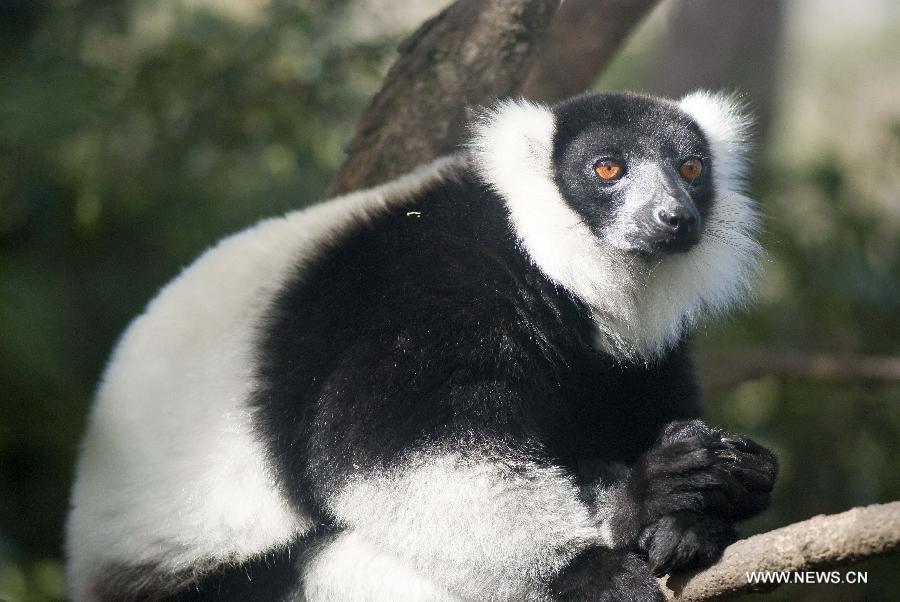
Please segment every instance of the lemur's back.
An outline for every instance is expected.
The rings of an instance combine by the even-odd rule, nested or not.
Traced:
[[[270,301],[285,280],[333,239],[391,205],[408,202],[408,191],[458,169],[458,160],[443,160],[387,187],[356,194],[268,220],[225,239],[205,253],[160,292],[120,339],[99,387],[82,448],[67,529],[68,573],[74,599],[95,599],[91,588],[125,565],[153,570],[190,570],[198,563],[209,565],[252,556],[287,542],[312,526],[309,517],[288,503],[275,481],[265,445],[254,429],[249,401],[254,385],[257,333]]]

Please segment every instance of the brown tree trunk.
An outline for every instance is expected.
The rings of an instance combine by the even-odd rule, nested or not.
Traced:
[[[565,0],[554,19],[545,41],[541,45],[536,62],[520,90],[520,94],[528,98],[549,102],[553,102],[585,92],[615,55],[620,46],[645,15],[657,4],[658,0]]]
[[[382,87],[363,116],[348,150],[348,156],[332,188],[339,193],[370,186],[399,176],[417,165],[453,151],[461,140],[467,120],[467,109],[490,103],[494,99],[512,94],[530,69],[536,49],[558,5],[559,0],[459,0],[423,25],[403,43]]]
[[[414,167],[456,150],[464,139],[470,111],[517,92],[528,75],[528,87],[520,91],[536,99],[550,101],[584,90],[605,66],[628,33],[657,0],[566,0],[550,28],[560,0],[459,0],[425,23],[403,43],[382,87],[363,116],[348,149],[348,156],[333,185],[333,192],[340,193],[371,186],[403,174]],[[547,52],[529,76],[539,47]],[[567,47],[574,40],[581,40],[578,50]],[[589,18],[578,19],[579,13]],[[561,78],[561,71],[570,74]]]
[[[670,7],[668,27],[658,49],[657,59],[651,68],[646,85],[647,91],[676,99],[698,88],[734,90],[747,93],[757,124],[754,130],[757,142],[764,138],[773,114],[781,51],[781,40],[785,11],[785,0],[679,0]]]

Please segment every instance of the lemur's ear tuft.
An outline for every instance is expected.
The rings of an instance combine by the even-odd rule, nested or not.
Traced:
[[[679,107],[697,123],[707,138],[717,165],[716,180],[723,189],[733,191],[741,191],[743,187],[748,168],[749,138],[753,120],[747,110],[746,102],[738,95],[733,93],[717,93],[699,90],[684,96],[679,102]]]
[[[552,140],[555,129],[555,116],[546,106],[521,99],[510,99],[500,101],[479,113],[470,125],[471,137],[468,146],[476,163],[476,167],[482,177],[500,193],[509,193],[521,187],[520,181],[535,177],[546,178],[551,177],[548,171],[551,166]]]

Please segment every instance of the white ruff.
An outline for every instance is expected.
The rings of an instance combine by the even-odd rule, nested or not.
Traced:
[[[620,359],[649,361],[665,353],[706,313],[722,313],[745,299],[759,264],[760,247],[753,237],[759,221],[751,200],[742,194],[747,119],[738,112],[735,100],[698,91],[684,98],[676,105],[698,124],[710,143],[714,164],[716,196],[699,244],[687,253],[666,256],[651,265],[622,251],[595,236],[563,198],[553,178],[552,156],[555,116],[549,108],[523,100],[503,101],[484,114],[476,125],[471,148],[475,163],[485,181],[505,200],[517,238],[530,259],[551,280],[585,302],[592,309],[598,329],[598,346]]]

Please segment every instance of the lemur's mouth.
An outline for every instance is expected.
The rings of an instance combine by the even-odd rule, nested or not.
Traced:
[[[629,255],[649,261],[655,258],[671,255],[675,255],[688,252],[694,248],[699,242],[699,238],[695,241],[675,240],[669,239],[650,241],[644,241],[636,242],[629,248],[624,251]]]
[[[695,236],[690,238],[683,237],[664,239],[653,243],[654,252],[659,252],[667,254],[676,254],[688,252],[699,243],[700,238],[699,233]]]

